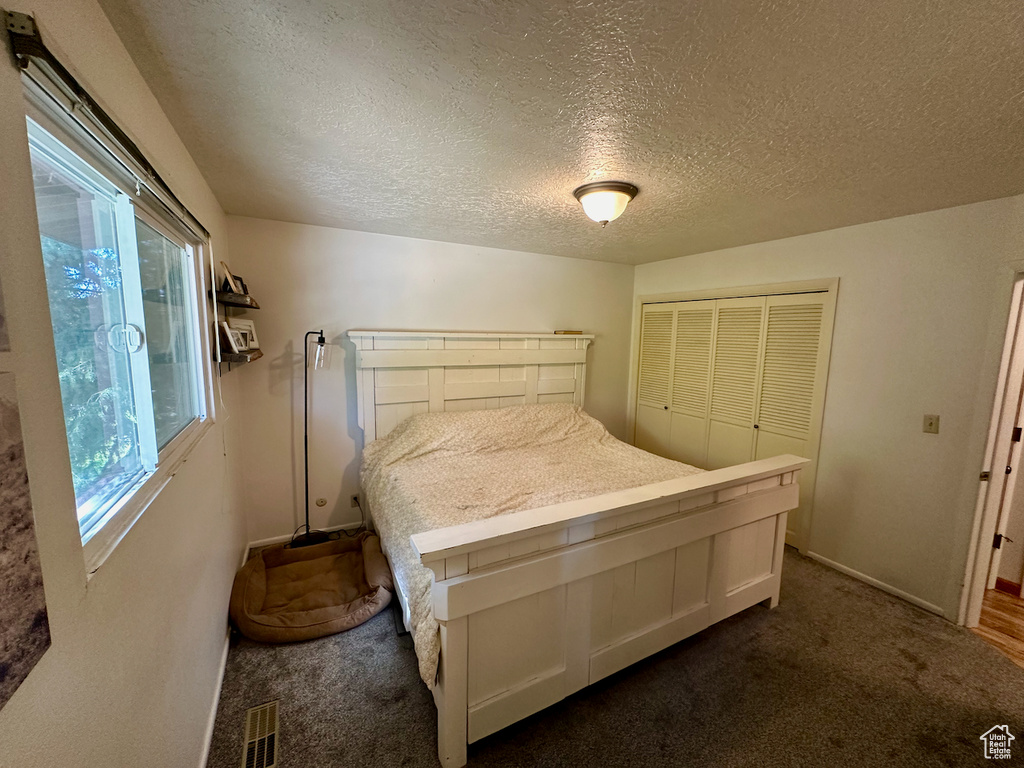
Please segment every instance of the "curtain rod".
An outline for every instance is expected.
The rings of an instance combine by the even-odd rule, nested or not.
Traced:
[[[155,188],[177,206],[187,219],[185,223],[208,239],[211,234],[177,197],[138,147],[53,54],[46,46],[33,17],[29,15],[15,12],[5,12],[6,26],[17,65],[23,70],[27,70],[30,63],[35,64],[54,84],[59,85],[74,102],[84,107],[115,143],[118,149],[131,159],[147,177],[146,184]]]

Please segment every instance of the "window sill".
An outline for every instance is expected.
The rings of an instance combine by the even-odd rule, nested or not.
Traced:
[[[197,424],[191,425],[168,446],[167,458],[162,461],[155,471],[145,476],[131,489],[122,498],[107,514],[107,520],[83,545],[87,581],[91,579],[142,515],[188,459],[194,449],[213,426],[213,419],[208,417]]]

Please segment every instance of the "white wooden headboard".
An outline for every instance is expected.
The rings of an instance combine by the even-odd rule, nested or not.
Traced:
[[[586,352],[594,336],[578,334],[524,333],[411,332],[375,330],[353,330],[346,333],[355,345],[358,422],[366,444],[386,434],[409,415],[426,412],[489,409],[529,403],[568,402],[584,405]]]

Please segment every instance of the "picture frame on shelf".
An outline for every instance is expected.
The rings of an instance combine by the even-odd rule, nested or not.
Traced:
[[[229,327],[248,333],[249,350],[260,349],[260,343],[256,331],[253,319],[232,317],[227,320]]]
[[[243,346],[243,341],[241,333],[236,329],[231,328],[226,321],[219,321],[219,326],[221,338],[222,350],[231,352],[235,354],[240,354],[248,351],[248,346]]]
[[[234,281],[238,286],[242,290],[238,291],[238,292],[244,295],[249,295],[248,287],[246,283],[242,277],[236,274],[232,275]]]
[[[221,261],[220,264],[224,273],[224,290],[238,294],[243,294],[242,286],[238,283],[236,279],[232,274],[230,269],[224,261]]]

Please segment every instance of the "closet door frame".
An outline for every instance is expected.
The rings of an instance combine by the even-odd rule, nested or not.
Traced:
[[[836,277],[800,281],[717,288],[680,292],[637,295],[634,300],[627,410],[627,435],[635,442],[638,385],[641,317],[645,304],[776,295],[810,293],[822,294],[823,308],[821,331],[820,361],[823,366],[822,387],[816,395],[812,415],[812,426],[809,438],[808,458],[812,460],[816,477],[817,472],[823,415],[826,398],[836,303],[840,279]],[[810,509],[801,522],[797,545],[801,552],[807,552],[814,506],[813,501]]]

